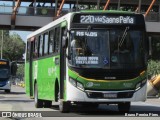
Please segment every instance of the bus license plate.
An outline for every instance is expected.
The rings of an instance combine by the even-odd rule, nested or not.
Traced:
[[[117,94],[115,93],[104,93],[104,98],[117,98]]]

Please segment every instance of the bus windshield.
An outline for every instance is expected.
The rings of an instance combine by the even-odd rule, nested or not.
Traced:
[[[7,69],[0,69],[0,78],[8,78],[9,76],[9,70]]]
[[[143,67],[144,65],[144,41],[143,43],[144,36],[143,32],[138,30],[130,30],[129,28],[125,28],[123,29],[112,29],[86,30],[73,30],[71,31],[70,40],[70,44],[69,53],[71,56],[71,58],[69,62],[72,66],[77,67],[90,68],[117,69],[129,69]]]

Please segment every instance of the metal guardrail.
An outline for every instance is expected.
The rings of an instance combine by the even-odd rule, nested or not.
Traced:
[[[38,16],[51,17],[55,16],[55,8],[47,7],[26,7],[20,6],[22,7],[19,7],[17,11],[17,15],[32,16]],[[150,12],[146,18],[145,20],[148,22],[160,22],[160,13],[156,12]],[[1,5],[0,8],[0,13],[5,14],[12,14],[13,8],[12,6],[7,6]],[[61,14],[65,14],[73,10],[65,8],[63,8]]]
[[[0,13],[7,14],[11,14],[13,10],[13,7],[11,6],[0,6]]]
[[[160,13],[156,12],[151,12],[146,16],[145,20],[148,22],[160,22]]]

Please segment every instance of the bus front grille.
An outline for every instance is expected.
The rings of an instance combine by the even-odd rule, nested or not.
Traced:
[[[91,92],[86,92],[86,93],[88,97],[89,98],[93,98],[98,99],[96,98],[101,99],[114,99],[127,98],[131,98],[133,96],[134,92],[133,91],[129,92],[124,92],[110,93],[94,92],[93,92],[89,91]]]

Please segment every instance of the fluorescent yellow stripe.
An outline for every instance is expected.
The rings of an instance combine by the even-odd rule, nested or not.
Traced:
[[[70,70],[73,72],[76,74],[77,74],[77,76],[86,80],[94,82],[122,82],[127,81],[125,82],[130,81],[137,79],[139,76],[135,78],[126,80],[100,80],[90,79],[80,76],[77,72]]]

